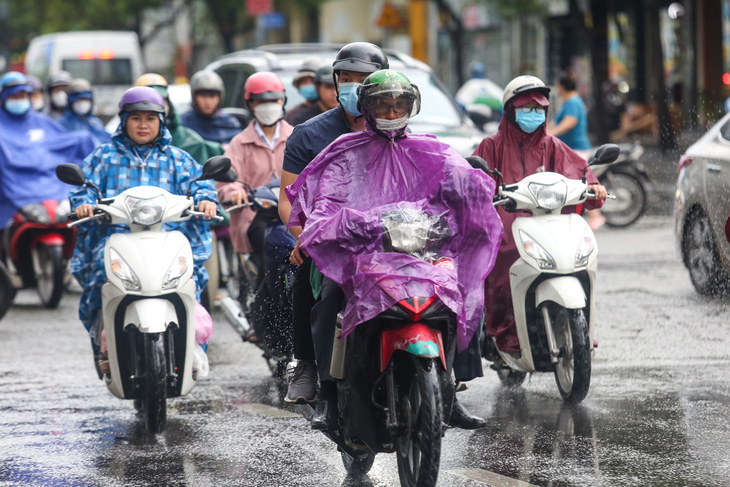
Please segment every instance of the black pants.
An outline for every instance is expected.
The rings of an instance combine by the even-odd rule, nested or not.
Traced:
[[[344,294],[337,284],[329,278],[323,277],[321,294],[319,299],[313,307],[311,314],[311,333],[314,343],[318,371],[320,380],[334,380],[330,374],[330,369],[332,357],[337,316],[343,305]]]
[[[293,350],[295,358],[299,360],[315,360],[315,355],[310,317],[311,311],[315,303],[310,282],[310,274],[312,262],[311,258],[305,257],[304,262],[299,268],[292,287],[292,300]]]
[[[474,334],[467,348],[455,355],[453,366],[455,380],[465,382],[483,376],[480,339],[482,325],[480,326]]]

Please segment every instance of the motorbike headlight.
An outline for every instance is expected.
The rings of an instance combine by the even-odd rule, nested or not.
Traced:
[[[121,280],[126,290],[141,291],[141,285],[139,279],[131,268],[113,248],[110,248],[110,265],[112,273]]]
[[[560,181],[551,185],[547,185],[536,183],[530,183],[528,187],[535,199],[539,207],[547,210],[551,210],[559,208],[565,204],[568,189],[565,181]]]
[[[556,268],[554,260],[548,252],[528,235],[522,231],[519,231],[521,242],[526,253],[536,260],[540,269],[554,269]]]
[[[131,216],[133,223],[145,226],[153,225],[161,221],[166,205],[166,198],[162,195],[148,199],[144,199],[130,196],[125,199],[125,205]]]
[[[424,250],[428,241],[429,234],[432,224],[430,216],[419,210],[403,209],[388,212],[381,215],[381,220],[390,240],[391,247],[395,251],[409,254]]]
[[[180,279],[187,270],[188,268],[188,260],[186,256],[178,256],[173,262],[167,272],[162,285],[162,290],[176,289]]]
[[[587,228],[582,237],[579,246],[575,259],[575,267],[582,267],[587,265],[589,257],[595,248],[595,239],[591,231]]]

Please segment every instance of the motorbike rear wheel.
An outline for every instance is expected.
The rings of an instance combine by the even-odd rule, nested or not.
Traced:
[[[359,458],[354,457],[345,452],[341,452],[341,454],[343,465],[349,476],[357,478],[366,475],[371,469],[375,459],[375,452],[369,451],[365,455]]]
[[[63,255],[63,248],[58,245],[47,246],[45,245],[38,245],[34,251],[36,254],[40,274],[36,276],[37,286],[37,291],[43,305],[47,308],[57,308],[63,293],[64,283],[63,285],[66,264]]]
[[[552,318],[556,344],[560,353],[554,372],[557,385],[563,399],[569,403],[578,403],[586,397],[590,385],[591,369],[591,355],[589,339],[589,329],[582,309],[567,309],[560,307]]]
[[[436,485],[439,469],[442,432],[442,399],[437,365],[435,361],[422,359],[411,354],[401,353],[397,358],[396,374],[397,406],[397,417],[404,430],[396,439],[396,450],[398,469],[402,487],[430,487]]]
[[[144,384],[142,402],[143,416],[147,430],[151,433],[159,433],[164,429],[166,421],[167,375],[167,367],[164,334],[143,334],[143,358]]]
[[[599,180],[606,188],[609,194],[615,195],[615,199],[607,199],[600,211],[606,219],[606,224],[613,227],[625,227],[632,224],[644,213],[647,203],[646,193],[640,180],[637,179],[635,175],[629,173],[613,171],[609,169]]]

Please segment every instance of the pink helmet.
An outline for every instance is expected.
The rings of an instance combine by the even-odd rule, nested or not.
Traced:
[[[249,76],[244,87],[244,98],[246,101],[261,100],[276,100],[285,98],[285,87],[283,82],[278,75],[272,72],[258,72]]]

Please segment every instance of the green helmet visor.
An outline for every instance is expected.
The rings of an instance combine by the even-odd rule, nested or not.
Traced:
[[[412,84],[403,74],[392,70],[381,70],[368,77],[359,90],[359,101],[362,112],[376,119],[391,118],[393,113],[398,118],[406,116],[410,118],[416,115],[420,110],[420,93],[417,86]]]

